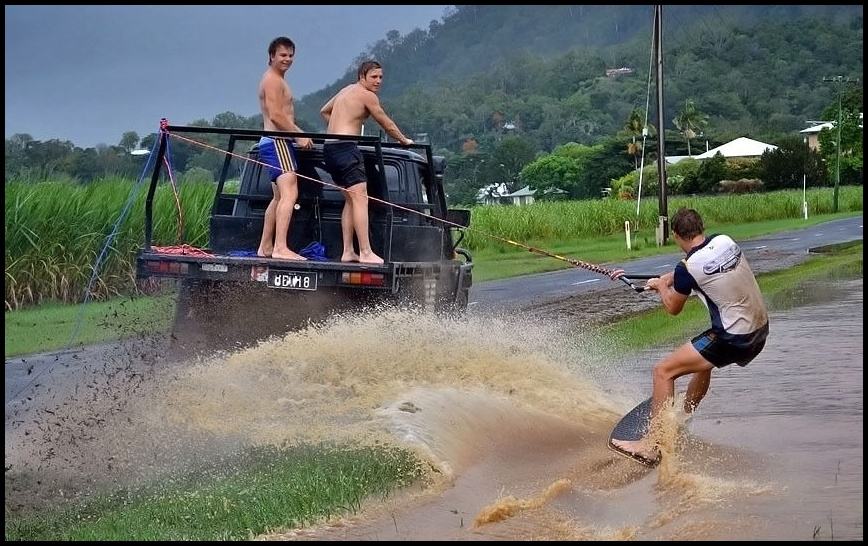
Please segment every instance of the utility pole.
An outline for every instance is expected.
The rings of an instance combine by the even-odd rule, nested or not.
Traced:
[[[658,154],[658,175],[660,192],[659,197],[659,221],[658,228],[659,232],[658,245],[665,245],[668,239],[668,210],[666,180],[665,157],[663,99],[663,88],[662,77],[663,71],[662,48],[662,5],[656,5],[655,9],[654,52],[656,64],[656,75],[658,138],[657,148]]]
[[[838,213],[839,195],[840,169],[841,139],[842,111],[842,91],[844,83],[858,82],[858,79],[851,79],[840,75],[833,77],[824,77],[823,82],[838,82],[838,109],[837,132],[836,157],[836,172],[833,196],[833,213]]]
[[[810,155],[810,148],[808,144],[808,138],[806,134],[803,139],[803,142],[805,146],[804,154],[803,167],[803,202],[802,206],[804,218],[806,221],[808,218],[808,209],[806,197],[806,180],[807,166]]]

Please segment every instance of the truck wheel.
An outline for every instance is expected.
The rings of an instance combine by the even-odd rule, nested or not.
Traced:
[[[202,354],[219,350],[233,350],[252,345],[271,336],[280,336],[327,317],[326,310],[335,309],[346,297],[323,290],[312,294],[266,288],[262,285],[254,285],[232,281],[186,280],[180,284],[177,302],[170,349],[175,357],[186,357],[197,353]]]
[[[188,279],[183,279],[179,285],[175,313],[171,335],[170,351],[173,355],[181,357],[190,355],[209,349],[212,336],[213,318],[214,311],[208,297],[213,287],[211,282]]]
[[[413,279],[405,279],[401,281],[400,291],[397,298],[398,305],[403,308],[410,308],[416,310],[429,311],[435,309],[437,304],[436,291],[436,278],[415,278]]]
[[[443,299],[438,307],[438,312],[443,315],[449,317],[457,317],[463,315],[465,312],[468,304],[469,296],[469,290],[465,289],[461,289],[455,294],[454,299],[448,296]]]
[[[458,291],[456,295],[456,299],[452,307],[452,312],[456,314],[463,314],[466,310],[468,305],[469,299],[469,289],[463,289]]]

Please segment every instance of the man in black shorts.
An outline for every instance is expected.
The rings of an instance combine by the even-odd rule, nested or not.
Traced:
[[[656,364],[653,370],[652,419],[656,417],[664,405],[673,402],[676,378],[691,374],[684,401],[685,413],[693,412],[708,391],[712,371],[733,364],[744,367],[760,354],[764,347],[769,331],[769,319],[767,309],[755,277],[739,245],[727,235],[717,234],[706,237],[702,219],[696,210],[683,208],[677,211],[672,220],[674,240],[686,255],[671,272],[648,281],[645,288],[657,292],[666,311],[673,315],[680,314],[690,294],[696,294],[709,310],[711,327],[674,351]],[[613,444],[619,448],[652,461],[660,456],[651,435],[636,441],[614,440]],[[613,280],[624,274],[619,268],[611,273]]]
[[[343,251],[341,261],[382,264],[384,260],[372,251],[368,230],[367,184],[363,157],[355,141],[332,140],[324,143],[325,164],[336,184],[344,188],[345,204],[342,214]],[[414,142],[406,137],[384,111],[377,95],[382,84],[383,72],[381,65],[375,61],[364,61],[358,71],[358,81],[343,88],[322,107],[321,114],[328,124],[328,133],[346,135],[360,135],[364,121],[371,116],[382,126],[386,133],[402,144],[409,145]],[[353,242],[354,233],[359,243],[359,254],[355,252]]]

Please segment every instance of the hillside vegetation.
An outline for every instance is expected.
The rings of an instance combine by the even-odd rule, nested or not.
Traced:
[[[409,132],[427,133],[433,146],[459,152],[466,139],[495,140],[508,123],[546,152],[565,142],[590,143],[621,130],[633,108],[645,106],[650,61],[652,6],[460,6],[429,26],[403,35],[393,31],[358,58],[376,58],[383,64],[386,77],[381,96],[393,118]],[[664,8],[664,117],[667,129],[684,101],[692,98],[709,117],[708,137],[719,143],[747,133],[760,138],[802,129],[806,119],[816,119],[834,96],[834,89],[821,81],[826,75],[847,74],[862,78],[862,8],[857,6],[676,6]],[[338,88],[355,79],[355,64],[334,84],[302,98],[298,107],[299,118],[314,126],[321,124],[318,109]],[[606,68],[632,67],[631,75],[606,78]]]

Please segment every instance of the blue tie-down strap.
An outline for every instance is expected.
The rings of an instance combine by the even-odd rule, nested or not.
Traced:
[[[298,252],[302,256],[309,260],[318,261],[327,261],[328,259],[326,255],[326,248],[321,243],[314,241],[309,244]]]

